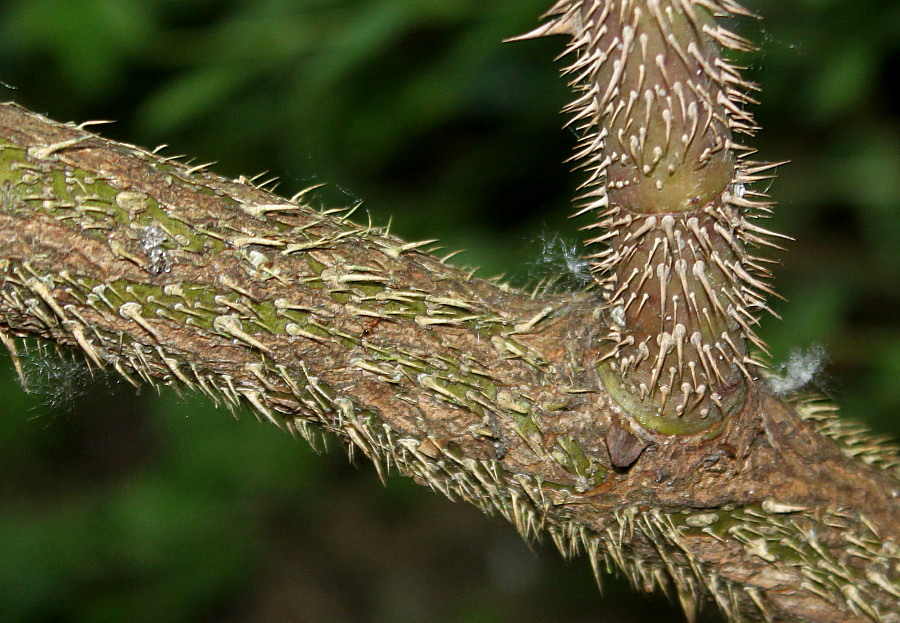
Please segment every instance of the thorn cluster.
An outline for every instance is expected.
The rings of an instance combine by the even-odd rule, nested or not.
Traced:
[[[748,218],[767,214],[771,205],[750,184],[768,177],[773,164],[747,161],[751,150],[733,141],[733,133],[752,134],[757,128],[747,108],[755,86],[742,78],[738,68],[721,58],[721,48],[744,52],[751,49],[750,43],[715,23],[718,16],[749,14],[732,0],[561,0],[546,14],[554,18],[523,38],[567,33],[571,38],[566,50],[576,58],[565,70],[578,97],[565,108],[580,137],[573,159],[589,174],[578,199],[578,215],[590,213],[595,221],[585,228],[603,231],[587,243],[603,243],[603,249],[588,256],[603,297],[609,328],[601,373],[615,398],[645,427],[669,434],[689,434],[709,430],[743,405],[747,384],[756,381],[761,363],[749,353],[748,342],[765,351],[754,329],[770,289],[765,259],[752,255],[753,247],[776,246],[769,239],[776,235],[750,222]]]

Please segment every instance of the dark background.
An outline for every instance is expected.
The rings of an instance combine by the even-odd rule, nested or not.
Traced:
[[[569,95],[551,60],[563,48],[561,39],[502,45],[500,40],[532,28],[549,0],[231,0],[0,0],[0,95],[59,120],[116,119],[98,132],[147,147],[168,142],[167,154],[188,154],[229,176],[270,172],[283,195],[325,181],[317,200],[328,208],[362,201],[371,218],[409,239],[441,238],[448,251],[466,249],[454,262],[482,268],[481,275],[506,274],[520,286],[562,271],[581,222],[568,221],[569,201],[580,178],[562,164],[574,142],[558,112]],[[598,594],[585,559],[566,564],[548,545],[524,546],[509,526],[394,477],[382,488],[370,464],[349,465],[341,450],[320,455],[243,412],[238,419],[196,397],[149,393],[139,397],[114,379],[92,377],[82,365],[34,353],[26,361],[32,394],[23,393],[4,354],[0,360],[0,616],[3,622],[210,621],[391,621],[472,623],[684,620],[662,597],[641,598],[611,579]],[[777,287],[790,303],[772,302],[782,319],[766,318],[762,331],[779,363],[793,350],[823,344],[829,360],[817,384],[840,403],[846,416],[896,436],[900,430],[895,410],[900,398],[900,251],[900,4],[894,0],[758,0],[749,5],[767,18],[734,23],[761,48],[746,61],[750,77],[764,86],[756,116],[766,130],[754,142],[763,160],[789,160],[770,190],[780,204],[770,227],[797,238],[778,259]]]

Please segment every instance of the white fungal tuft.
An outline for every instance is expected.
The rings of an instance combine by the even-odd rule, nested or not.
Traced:
[[[148,262],[145,268],[150,274],[157,275],[170,272],[172,268],[172,262],[163,246],[168,236],[159,226],[150,226],[143,229],[141,237],[141,245],[148,258]]]
[[[777,396],[784,396],[792,393],[814,382],[822,371],[827,359],[824,348],[820,345],[814,344],[808,350],[794,349],[790,354],[787,361],[778,367],[775,374],[767,379],[770,387]]]
[[[16,355],[20,365],[21,374],[19,379],[24,391],[41,398],[39,411],[64,414],[73,411],[76,400],[97,390],[100,386],[109,385],[112,380],[108,375],[91,368],[85,359],[74,352],[54,349],[41,342],[20,341],[17,346]]]
[[[539,257],[535,264],[535,273],[538,278],[552,282],[554,288],[564,290],[580,290],[594,281],[591,271],[591,261],[587,258],[581,256],[578,243],[568,241],[557,235],[540,235],[541,250]]]

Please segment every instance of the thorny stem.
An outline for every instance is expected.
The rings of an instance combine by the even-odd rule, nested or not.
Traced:
[[[304,204],[302,195],[285,201],[242,179],[231,181],[8,105],[0,105],[0,337],[15,359],[19,339],[51,340],[81,351],[94,366],[113,368],[133,382],[194,388],[230,405],[248,403],[262,418],[305,438],[324,429],[372,459],[379,471],[394,469],[433,489],[507,517],[527,539],[547,533],[566,556],[585,550],[596,572],[618,568],[639,588],[673,590],[690,616],[711,600],[733,620],[897,621],[900,528],[895,507],[900,490],[897,450],[838,420],[828,407],[809,398],[780,402],[762,381],[742,382],[742,394],[718,419],[715,435],[668,435],[643,405],[622,400],[621,385],[610,386],[605,356],[611,334],[621,332],[621,319],[592,295],[525,294],[474,277],[377,228],[356,226],[342,213],[319,213]],[[683,187],[666,172],[663,187]],[[692,229],[690,218],[678,222],[684,236]],[[711,188],[722,181],[708,169]],[[631,419],[648,425],[636,434]],[[646,223],[655,213],[637,210]]]
[[[744,13],[732,0],[560,0],[548,13],[555,18],[524,38],[562,33],[570,37],[567,51],[576,58],[566,70],[579,97],[567,107],[581,136],[575,157],[589,176],[583,186],[580,214],[591,213],[601,234],[588,242],[605,246],[591,257],[608,313],[607,351],[599,370],[608,388],[636,426],[668,434],[719,434],[727,419],[740,411],[748,397],[748,386],[760,379],[759,362],[749,354],[748,341],[765,348],[754,332],[758,311],[766,308],[766,260],[752,255],[751,247],[768,244],[766,232],[746,219],[769,208],[748,185],[770,166],[741,159],[748,150],[734,142],[733,132],[752,133],[756,127],[746,108],[753,85],[743,81],[737,68],[722,59],[722,47],[747,51],[749,44],[716,24],[714,14]]]
[[[674,588],[689,614],[711,597],[733,618],[818,621],[891,620],[897,579],[896,452],[843,425],[813,401],[784,405],[760,383],[751,387],[746,407],[715,440],[657,435],[630,470],[615,469],[605,440],[616,435],[618,418],[593,364],[601,357],[602,323],[594,320],[599,304],[588,296],[532,296],[472,277],[377,229],[356,226],[338,214],[328,215],[271,195],[243,181],[227,181],[130,146],[109,142],[75,127],[58,124],[9,104],[0,107],[0,333],[15,355],[15,336],[46,339],[81,350],[94,365],[114,368],[135,383],[160,383],[197,389],[229,404],[248,403],[266,420],[307,437],[314,427],[327,430],[371,458],[379,470],[395,469],[444,494],[506,516],[526,538],[547,532],[566,555],[585,549],[596,569],[619,567],[640,589]],[[820,428],[840,441],[840,446],[816,432]]]

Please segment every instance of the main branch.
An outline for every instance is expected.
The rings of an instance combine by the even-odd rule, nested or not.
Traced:
[[[597,374],[606,327],[602,305],[590,295],[529,295],[465,273],[378,228],[356,226],[342,213],[322,213],[304,205],[302,196],[287,201],[241,180],[227,180],[132,146],[107,141],[74,125],[57,123],[7,103],[0,108],[0,335],[15,359],[17,338],[49,340],[81,351],[94,366],[113,368],[132,382],[191,387],[232,405],[247,403],[264,419],[303,437],[325,429],[370,458],[379,470],[394,469],[443,494],[504,515],[527,539],[547,532],[566,555],[585,549],[596,570],[618,568],[640,589],[673,588],[689,613],[711,598],[732,618],[817,621],[896,620],[898,553],[896,454],[848,432],[826,409],[811,401],[781,402],[761,383],[751,384],[744,409],[716,436],[673,437],[644,431],[638,439]],[[629,469],[618,469],[610,456],[629,450],[640,457]]]

